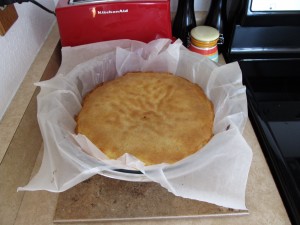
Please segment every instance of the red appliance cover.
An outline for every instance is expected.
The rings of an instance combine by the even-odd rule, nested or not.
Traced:
[[[56,9],[56,13],[62,46],[74,46],[102,41],[121,39],[129,39],[141,41],[146,43],[155,39],[162,38],[172,38],[170,8],[170,4],[169,0],[157,0],[147,1],[143,0],[137,1],[101,1],[78,4],[69,4],[69,0],[59,0]]]

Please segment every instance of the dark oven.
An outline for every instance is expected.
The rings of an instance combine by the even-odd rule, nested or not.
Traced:
[[[243,75],[243,81],[247,88],[247,94],[249,117],[265,156],[284,203],[292,224],[300,224],[300,1],[291,1],[287,2],[279,0],[266,1],[256,0],[231,1],[226,0],[227,6],[224,10],[225,16],[225,44],[223,52],[226,62],[238,61]]]

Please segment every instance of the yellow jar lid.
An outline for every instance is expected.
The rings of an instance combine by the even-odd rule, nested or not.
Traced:
[[[208,26],[197,26],[191,30],[191,36],[195,39],[204,42],[209,42],[215,40],[219,38],[219,31],[216,29],[212,27]]]

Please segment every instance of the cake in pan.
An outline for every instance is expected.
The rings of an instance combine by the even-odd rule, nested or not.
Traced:
[[[88,138],[104,153],[111,159],[117,159],[125,153],[129,153],[148,165],[163,163],[174,163],[194,153],[203,147],[211,138],[213,134],[212,130],[214,117],[213,105],[199,86],[181,77],[169,73],[139,72],[129,73],[114,80],[101,84],[85,96],[82,109],[76,118],[77,122],[76,132],[84,135]]]

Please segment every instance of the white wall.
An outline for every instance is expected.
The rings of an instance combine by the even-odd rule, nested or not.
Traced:
[[[211,0],[194,0],[194,5],[195,11],[208,11],[208,10]],[[177,8],[178,0],[170,0],[171,2],[171,10],[172,12],[176,12]]]
[[[46,39],[51,28],[55,21],[55,17],[31,3],[23,3],[21,4],[15,4],[19,17],[18,19],[5,36],[0,36],[0,121],[9,105],[32,63],[40,48]],[[207,11],[211,0],[195,0],[195,11]],[[37,0],[42,4],[53,11],[56,5],[58,0]],[[171,11],[175,12],[177,9],[178,0],[171,0]]]
[[[31,3],[24,3],[20,4],[15,4],[16,9],[19,16],[17,20],[4,36],[0,36],[0,121],[5,112],[33,61],[40,48],[44,42],[55,20],[55,16],[43,10]],[[39,2],[48,8],[54,11],[54,2],[52,1],[39,0]]]

